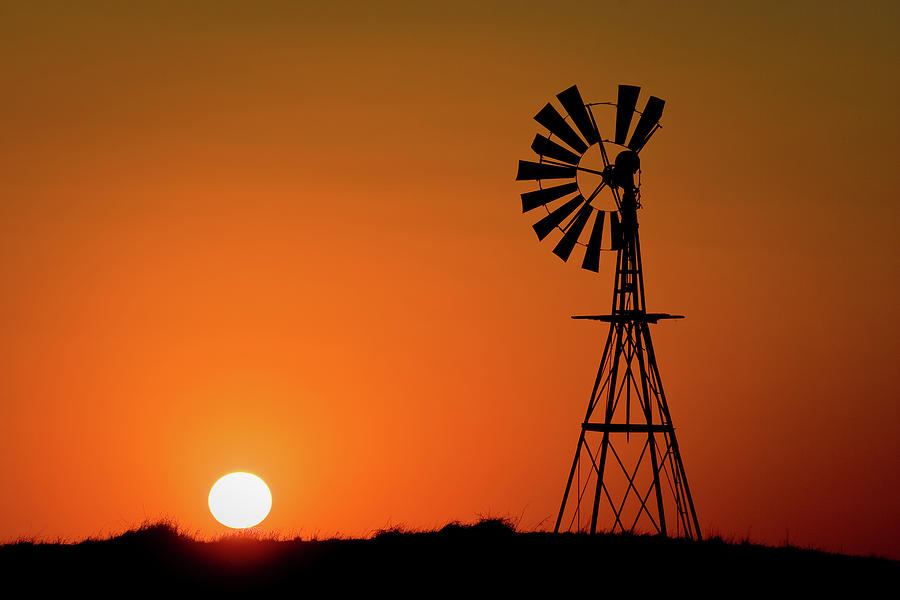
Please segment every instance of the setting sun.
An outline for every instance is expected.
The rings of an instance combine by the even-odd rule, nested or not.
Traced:
[[[272,501],[270,490],[263,480],[251,473],[235,472],[220,478],[213,486],[209,494],[208,502],[211,513],[220,523],[232,528],[246,528],[255,526],[265,519],[271,509]]]

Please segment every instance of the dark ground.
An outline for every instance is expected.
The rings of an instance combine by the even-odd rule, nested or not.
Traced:
[[[378,594],[392,596],[556,596],[587,591],[593,596],[628,590],[631,597],[644,597],[655,591],[671,591],[696,597],[792,596],[823,592],[830,598],[838,595],[895,597],[900,579],[900,562],[877,558],[847,556],[789,547],[775,548],[746,543],[727,543],[718,539],[697,542],[648,536],[518,533],[504,520],[485,520],[474,525],[451,524],[436,532],[383,531],[370,539],[297,540],[281,541],[239,536],[208,542],[194,540],[166,523],[147,525],[107,540],[90,540],[75,544],[19,543],[0,546],[0,576],[7,587],[22,581],[30,596],[43,596],[48,592],[73,592],[79,590],[101,595],[138,596],[159,592],[178,595],[193,591],[263,589],[277,596],[326,595],[336,597]]]

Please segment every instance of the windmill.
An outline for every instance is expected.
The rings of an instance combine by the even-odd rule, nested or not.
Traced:
[[[640,182],[640,152],[659,128],[665,101],[650,95],[642,112],[636,109],[641,88],[629,85],[619,85],[617,102],[585,103],[575,85],[556,95],[565,117],[549,102],[534,118],[549,134],[537,133],[530,148],[539,156],[537,161],[519,161],[516,180],[537,182],[538,189],[521,194],[523,212],[541,212],[541,218],[532,226],[539,239],[558,237],[552,252],[567,262],[577,246],[584,248],[581,267],[598,273],[602,251],[615,251],[616,265],[611,314],[572,317],[609,323],[608,333],[556,521],[555,531],[585,531],[644,532],[698,539],[702,538],[651,338],[649,325],[682,316],[646,311],[637,212],[641,205]],[[605,138],[603,132],[613,130],[614,139]],[[632,129],[635,114],[640,116]]]

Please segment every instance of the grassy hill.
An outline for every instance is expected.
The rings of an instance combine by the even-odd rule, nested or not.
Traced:
[[[382,531],[369,539],[280,540],[238,535],[211,541],[196,540],[167,523],[148,524],[107,540],[89,540],[74,544],[22,542],[0,546],[0,575],[9,587],[17,580],[26,584],[30,594],[81,590],[112,595],[220,590],[237,592],[254,588],[291,596],[325,592],[334,597],[382,592],[395,596],[467,595],[471,596],[550,595],[585,592],[595,595],[630,590],[643,597],[653,591],[671,590],[700,597],[758,594],[781,596],[785,593],[848,590],[861,597],[900,580],[900,562],[871,557],[846,556],[790,547],[775,548],[746,543],[733,544],[717,539],[695,542],[651,536],[560,534],[516,531],[504,520],[484,520],[473,525],[450,524],[435,532]]]

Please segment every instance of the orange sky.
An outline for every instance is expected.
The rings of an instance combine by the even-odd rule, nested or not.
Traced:
[[[293,2],[127,3],[5,3],[0,10],[0,65],[4,74],[0,154],[0,320],[0,540],[29,536],[77,538],[110,533],[165,514],[203,535],[223,531],[206,509],[206,494],[217,477],[234,470],[254,471],[270,484],[275,504],[263,527],[288,533],[363,535],[392,523],[425,528],[488,514],[513,516],[526,529],[552,527],[605,335],[601,324],[571,321],[568,315],[607,310],[612,287],[609,253],[599,276],[562,263],[535,237],[517,196],[530,187],[514,180],[517,159],[529,159],[537,109],[574,82],[589,101],[613,100],[618,83],[636,84],[667,101],[662,129],[643,153],[641,229],[648,309],[688,315],[653,330],[659,361],[703,533],[900,557],[900,393],[897,382],[900,292],[900,116],[900,9],[895,2],[846,3],[661,3],[583,2],[567,9],[550,3],[480,1],[438,9],[417,3],[327,3],[327,7],[297,8]]]

